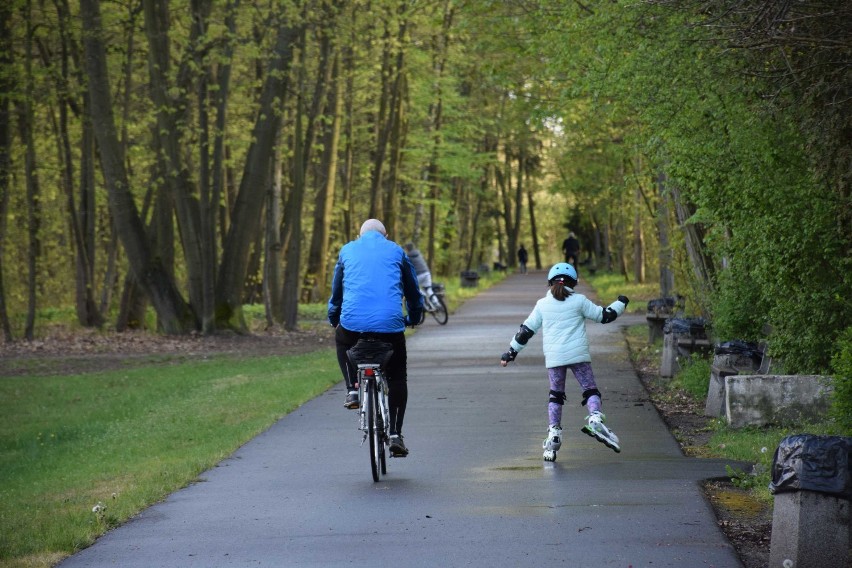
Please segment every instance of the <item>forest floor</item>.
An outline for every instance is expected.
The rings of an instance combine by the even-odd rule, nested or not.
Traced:
[[[0,378],[29,375],[66,375],[153,364],[171,364],[213,355],[266,356],[304,353],[333,345],[333,331],[329,326],[313,325],[296,332],[262,331],[249,335],[223,334],[212,336],[192,335],[184,337],[158,336],[143,332],[112,333],[91,331],[53,332],[46,338],[31,342],[0,343]],[[768,563],[771,528],[771,507],[752,499],[746,491],[728,482],[711,481],[704,484],[705,493],[716,513],[718,524],[736,550],[745,568],[764,568]],[[686,455],[699,455],[711,436],[710,419],[703,415],[703,405],[684,395],[673,394],[659,377],[659,357],[638,345],[631,345],[634,366],[652,401]]]

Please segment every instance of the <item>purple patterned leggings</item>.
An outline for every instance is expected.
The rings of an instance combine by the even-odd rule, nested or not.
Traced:
[[[597,388],[592,368],[590,362],[583,362],[574,364],[549,368],[547,368],[550,385],[550,389],[553,391],[564,393],[566,380],[567,370],[570,368],[583,391]],[[549,425],[561,425],[562,405],[550,401],[548,407]],[[601,398],[597,395],[593,395],[588,398],[587,404],[588,412],[599,411],[601,408]]]

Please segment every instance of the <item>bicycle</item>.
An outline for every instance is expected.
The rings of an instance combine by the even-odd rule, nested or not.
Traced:
[[[381,475],[387,475],[385,446],[389,444],[389,409],[387,401],[387,383],[382,371],[393,353],[392,344],[368,337],[361,337],[355,345],[347,351],[347,355],[357,370],[357,381],[360,403],[358,416],[359,430],[363,432],[362,445],[369,439],[371,470],[374,483],[378,482]]]
[[[420,290],[424,298],[424,309],[423,318],[421,318],[421,323],[424,321],[426,312],[430,313],[435,319],[438,324],[445,325],[448,321],[448,311],[443,299],[444,295],[444,286],[439,283],[433,283],[431,298],[422,287]]]

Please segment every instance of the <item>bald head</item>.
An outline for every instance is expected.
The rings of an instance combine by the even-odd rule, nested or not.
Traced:
[[[376,231],[380,233],[384,236],[388,236],[386,230],[382,222],[376,219],[368,219],[362,224],[359,235],[363,236],[367,232],[372,231]]]

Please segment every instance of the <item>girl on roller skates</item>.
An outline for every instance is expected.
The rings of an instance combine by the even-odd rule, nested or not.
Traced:
[[[561,415],[566,396],[565,389],[567,370],[571,370],[582,390],[582,405],[587,406],[589,414],[581,431],[596,439],[616,452],[620,452],[619,438],[604,424],[606,417],[601,411],[601,394],[596,385],[591,363],[588,339],[585,330],[585,319],[605,324],[613,321],[624,312],[629,301],[626,296],[620,295],[617,300],[605,308],[597,305],[581,294],[573,292],[579,280],[575,268],[569,263],[558,263],[551,268],[548,275],[549,292],[538,302],[511,341],[508,351],[501,356],[501,366],[506,367],[526,345],[531,337],[541,329],[543,333],[543,347],[550,385],[550,395],[548,407],[549,427],[547,437],[543,443],[543,457],[545,461],[555,461],[562,442]]]

